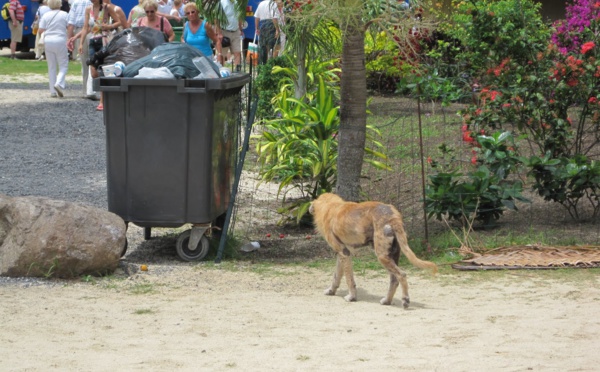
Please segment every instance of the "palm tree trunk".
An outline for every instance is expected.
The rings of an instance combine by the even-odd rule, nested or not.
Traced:
[[[306,64],[307,46],[308,48],[307,42],[300,41],[296,50],[297,54],[296,59],[298,78],[295,82],[295,99],[302,99],[307,91],[307,79]]]
[[[360,179],[363,161],[366,135],[366,77],[364,43],[365,33],[363,24],[360,19],[360,10],[355,17],[349,19],[343,30],[342,72],[341,81],[341,120],[339,134],[339,141],[337,167],[338,173],[336,188],[336,193],[346,200],[358,201],[360,193]]]

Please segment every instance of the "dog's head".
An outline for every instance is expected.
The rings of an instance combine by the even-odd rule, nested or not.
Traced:
[[[309,209],[309,213],[313,215],[323,208],[327,208],[327,205],[332,203],[343,202],[343,199],[337,195],[329,193],[322,194],[316,199],[311,202]]]

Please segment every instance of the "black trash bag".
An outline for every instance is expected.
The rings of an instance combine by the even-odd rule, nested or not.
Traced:
[[[106,47],[107,54],[104,58],[103,64],[112,64],[118,61],[122,62],[126,65],[150,54],[153,49],[158,46],[165,43],[164,36],[162,32],[153,28],[145,27],[132,27],[134,28],[124,30],[116,34]]]
[[[133,77],[138,75],[140,69],[144,67],[152,68],[167,67],[176,78],[194,78],[201,73],[194,64],[192,60],[197,57],[203,57],[204,55],[200,50],[185,43],[172,42],[157,46],[149,55],[127,65],[123,73],[123,77]],[[212,67],[218,76],[220,75],[218,66],[213,62],[211,58],[208,58]]]
[[[163,33],[155,29],[146,27],[135,27],[133,28],[124,30],[114,35],[110,43],[99,50],[91,57],[86,61],[87,65],[94,66],[97,70],[101,64],[112,64],[118,61],[127,64],[148,55],[155,47],[165,42]],[[102,38],[92,39],[102,44]]]

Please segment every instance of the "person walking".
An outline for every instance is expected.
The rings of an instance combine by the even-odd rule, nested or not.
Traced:
[[[93,90],[92,84],[92,80],[89,67],[86,63],[88,57],[89,43],[89,33],[84,43],[83,44],[78,36],[84,28],[85,16],[85,9],[92,4],[90,0],[75,0],[72,5],[68,17],[67,35],[69,39],[68,48],[73,51],[71,53],[76,54],[81,63],[81,69],[83,88],[83,96],[88,99],[94,100],[98,99],[96,94]],[[81,53],[78,52],[80,44],[83,47]]]
[[[106,36],[107,32],[114,29],[120,25],[118,23],[110,23],[108,19],[119,19],[119,16],[114,12],[114,8],[103,5],[102,0],[91,0],[91,4],[85,9],[85,18],[83,30],[75,37],[80,37],[79,53],[83,54],[83,45],[88,41],[88,34],[92,34],[89,38],[87,59],[93,60],[95,53],[101,50],[103,46],[103,40]],[[95,65],[89,65],[91,77],[95,78],[99,76]],[[103,112],[103,102],[101,93],[100,98],[100,102],[96,109]]]
[[[51,97],[63,97],[66,84],[65,80],[68,69],[69,59],[67,45],[67,22],[68,14],[60,9],[62,4],[61,0],[48,0],[48,5],[51,10],[44,14],[40,22],[39,31],[41,35],[44,39],[46,58],[48,66],[49,82]]]
[[[234,58],[235,71],[241,71],[241,43],[240,41],[243,36],[243,18],[245,14],[242,16],[237,13],[234,5],[231,0],[221,0],[220,2],[227,19],[227,23],[223,25],[219,25],[217,28],[218,37],[222,44],[222,49],[221,54],[218,59],[219,63],[224,66],[226,61],[226,57],[228,50],[230,50]],[[230,45],[226,48],[222,42],[224,36],[230,39]]]
[[[39,29],[39,23],[41,19],[46,12],[51,11],[47,4],[47,0],[42,0],[40,4],[36,13],[35,21],[37,21],[38,27],[38,31]],[[35,58],[38,60],[44,60],[44,45],[39,45],[40,35],[39,31],[36,34],[34,52],[35,50]]]
[[[18,43],[22,42],[23,28],[24,14],[24,10],[19,0],[10,0],[9,7],[9,11],[10,19],[8,25],[10,32],[11,37],[10,48],[10,59],[16,59],[16,47]]]
[[[133,25],[137,25],[137,20],[140,18],[145,16],[145,11],[142,4],[144,0],[139,0],[138,4],[133,7],[130,11],[129,15],[128,16],[128,23],[129,27],[132,27]]]
[[[185,16],[184,9],[183,5],[184,5],[182,0],[174,0],[173,2],[173,6],[169,15],[167,18],[170,20],[174,20],[179,24],[183,23],[182,22],[182,18],[186,17]]]
[[[166,39],[170,42],[174,40],[175,35],[172,27],[169,22],[165,17],[158,14],[158,3],[154,0],[145,0],[142,4],[145,10],[146,16],[137,19],[137,27],[148,27],[156,29],[162,32],[166,35]]]
[[[208,58],[212,61],[213,53],[211,46],[211,39],[217,47],[218,54],[220,54],[220,42],[211,24],[200,18],[196,3],[190,2],[184,6],[185,15],[188,19],[184,26],[181,42],[184,42],[198,49]]]
[[[277,18],[277,4],[272,0],[262,0],[259,4],[254,14],[255,20],[255,32],[259,39],[259,64],[264,64],[266,63],[274,48],[279,35],[279,28]]]

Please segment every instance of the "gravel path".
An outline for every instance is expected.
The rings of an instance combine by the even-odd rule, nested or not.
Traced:
[[[105,150],[105,136],[102,113],[95,111],[96,102],[81,98],[81,88],[78,82],[70,80],[63,99],[49,98],[48,83],[37,77],[29,79],[36,83],[12,82],[1,82],[0,89],[2,91],[0,125],[0,192],[12,196],[35,195],[89,204],[101,208],[107,208]]]

